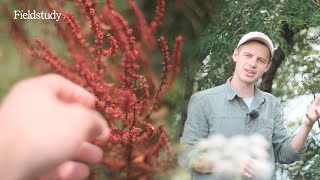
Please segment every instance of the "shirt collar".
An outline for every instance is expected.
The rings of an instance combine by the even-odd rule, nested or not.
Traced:
[[[232,77],[233,76],[229,77],[226,83],[226,90],[227,100],[233,100],[237,95],[236,91],[234,90],[231,84],[231,81]]]
[[[233,100],[236,96],[241,97],[237,95],[237,93],[232,86],[230,81],[231,81],[232,76],[230,77],[229,77],[226,83],[226,94],[227,100]],[[254,101],[255,101],[259,104],[264,102],[265,100],[263,96],[263,92],[255,85],[254,87],[255,87]]]

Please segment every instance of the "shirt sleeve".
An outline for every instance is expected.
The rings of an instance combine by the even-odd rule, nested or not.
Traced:
[[[274,127],[273,134],[272,142],[275,154],[275,160],[280,163],[285,164],[293,163],[294,162],[300,159],[301,156],[304,151],[304,150],[300,152],[295,152],[295,151],[292,147],[291,142],[294,135],[292,135],[288,134],[287,129],[284,127],[283,110],[282,106],[277,102],[275,109]]]
[[[181,138],[180,141],[184,148],[184,150],[179,154],[178,159],[180,165],[184,167],[191,168],[190,160],[194,157],[197,156],[198,152],[195,146],[200,139],[207,138],[209,133],[208,121],[207,120],[201,101],[201,99],[196,94],[191,96],[189,103],[188,108],[187,118],[185,123],[183,133]]]

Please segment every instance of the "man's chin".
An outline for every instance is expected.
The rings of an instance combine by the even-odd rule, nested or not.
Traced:
[[[248,84],[254,84],[258,79],[255,77],[246,77],[242,79],[244,80],[243,81]]]

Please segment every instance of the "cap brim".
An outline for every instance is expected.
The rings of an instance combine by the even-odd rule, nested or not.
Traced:
[[[249,38],[238,44],[237,48],[238,48],[245,43],[249,41],[255,40],[261,42],[266,45],[269,49],[271,56],[271,60],[274,54],[274,50],[276,49],[274,49],[272,44],[265,39],[260,37],[252,37],[250,38]]]

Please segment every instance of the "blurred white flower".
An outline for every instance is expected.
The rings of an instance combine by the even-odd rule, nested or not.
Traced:
[[[273,171],[274,171],[273,166],[271,163],[271,162],[264,160],[258,160],[260,161],[255,161],[253,168],[253,169],[255,173],[256,178],[260,180],[269,180],[271,178]]]
[[[211,162],[215,162],[220,160],[223,155],[223,152],[216,150],[215,152],[214,150],[209,153],[211,155],[209,155],[207,160]]]
[[[234,163],[233,165],[232,161],[224,160],[220,161],[219,161],[215,167],[214,165],[213,171],[218,174],[222,176],[229,177],[231,174],[231,176],[235,174],[239,174],[239,172],[235,172]]]
[[[270,146],[269,145],[265,138],[260,134],[254,134],[250,136],[248,140],[249,145],[250,144],[254,144],[254,145],[264,149],[266,149]]]
[[[267,10],[263,9],[261,10],[260,11],[261,14],[267,13]]]
[[[208,150],[210,145],[208,142],[208,139],[203,139],[199,141],[196,147],[198,148],[196,149],[200,152],[204,152]]]
[[[212,56],[211,50],[209,53],[202,62],[202,64],[200,68],[196,74],[195,76],[195,80],[197,81],[208,75],[208,72],[210,68],[209,62],[211,61],[211,54]]]
[[[268,161],[268,156],[267,149],[269,148],[269,144],[262,135],[258,134],[254,134],[250,136],[239,135],[228,138],[225,137],[220,134],[215,134],[206,139],[201,140],[196,146],[199,154],[196,158],[192,159],[192,167],[201,167],[212,168],[212,171],[220,176],[227,177],[241,177],[241,170],[244,164],[246,164],[249,160],[253,160],[252,167],[255,173],[255,176],[259,179],[270,179],[273,173],[273,164]]]
[[[190,162],[192,167],[203,168],[203,167],[208,168],[213,168],[213,163],[209,160],[210,154],[211,153],[202,152],[204,153],[200,153],[198,157],[194,159],[190,160],[192,161]]]
[[[202,73],[201,72],[201,76],[202,78],[208,75],[208,73],[206,72]]]
[[[227,142],[227,137],[226,139],[223,135],[219,134],[215,134],[211,136],[210,136],[208,140],[208,142],[210,145],[210,147],[209,145],[210,149],[218,149],[218,150],[223,148]]]
[[[313,61],[318,60],[320,59],[320,54],[310,54],[312,55],[305,56],[304,59],[306,61],[311,61],[309,62]]]
[[[266,159],[268,158],[268,154],[266,150],[262,148],[256,148],[259,146],[255,146],[253,147],[249,150],[249,152],[250,156],[254,158],[255,159]]]
[[[191,174],[187,171],[183,169],[179,169],[175,171],[174,172],[170,177],[171,180],[182,180],[180,179],[186,180],[190,180],[192,179]]]

